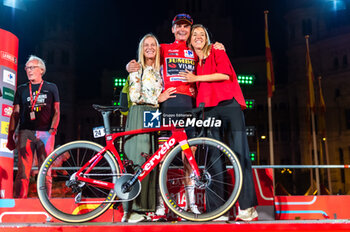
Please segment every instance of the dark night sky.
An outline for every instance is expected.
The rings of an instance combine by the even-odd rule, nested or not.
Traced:
[[[101,74],[103,69],[123,70],[127,62],[136,57],[136,51],[140,38],[148,32],[156,33],[157,28],[167,19],[169,23],[168,33],[164,33],[167,37],[159,37],[160,42],[173,42],[173,36],[170,30],[170,21],[173,15],[169,18],[168,12],[175,8],[171,2],[162,0],[146,1],[87,0],[22,0],[26,5],[27,11],[14,10],[8,7],[0,6],[0,28],[11,31],[20,39],[19,61],[22,65],[29,55],[35,52],[35,47],[42,37],[42,31],[44,23],[47,19],[47,15],[56,15],[65,17],[69,15],[64,8],[68,5],[74,15],[68,20],[74,20],[74,35],[76,40],[77,62],[76,70],[78,78],[82,80],[93,79],[84,85],[94,86],[97,78]],[[274,54],[278,58],[284,56],[284,32],[285,27],[283,19],[284,0],[247,0],[243,1],[228,1],[228,5],[223,8],[223,14],[231,16],[233,20],[240,20],[234,24],[239,32],[238,36],[242,42],[240,52],[236,57],[245,56],[264,55],[264,16],[263,11],[268,8],[271,12],[269,16],[270,26],[270,40]],[[194,18],[196,24],[201,22],[201,18]],[[214,34],[214,40],[223,41],[222,37],[217,39]]]

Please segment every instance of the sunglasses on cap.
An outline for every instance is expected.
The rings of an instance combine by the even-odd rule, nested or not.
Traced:
[[[193,20],[190,15],[186,14],[179,14],[175,16],[172,22],[172,26],[173,25],[180,21],[185,21],[189,23],[191,25],[193,24]]]

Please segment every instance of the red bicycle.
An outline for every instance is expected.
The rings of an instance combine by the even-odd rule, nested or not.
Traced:
[[[206,137],[188,139],[184,129],[171,127],[151,128],[141,129],[124,132],[112,133],[109,118],[112,112],[119,110],[119,106],[106,106],[92,105],[95,109],[102,113],[104,123],[106,147],[90,141],[74,141],[61,146],[53,151],[46,159],[41,167],[38,175],[37,186],[38,195],[42,205],[53,217],[66,222],[83,222],[91,220],[101,215],[113,205],[117,205],[121,202],[135,199],[140,192],[141,188],[140,182],[164,159],[159,171],[159,186],[162,197],[168,208],[180,217],[193,221],[207,221],[219,217],[228,211],[236,202],[242,187],[242,172],[238,159],[232,150],[222,142]],[[123,136],[171,130],[172,136],[134,173],[127,173],[125,164],[116,149],[115,142],[119,138]],[[187,210],[183,202],[184,182],[187,177],[193,180],[197,197],[197,203],[201,212],[197,214]],[[218,159],[225,159],[226,166],[221,173],[212,173],[211,165],[208,161],[210,156],[215,154]],[[52,175],[52,186],[59,186],[62,190],[58,197],[47,195],[46,179]],[[186,159],[194,172],[186,177],[183,165]],[[211,194],[211,201],[215,202],[217,206],[209,208],[205,203],[207,194]],[[224,188],[224,195],[216,193],[214,185],[219,182]],[[68,210],[58,198],[67,198],[72,207]],[[220,179],[216,176],[226,177]]]

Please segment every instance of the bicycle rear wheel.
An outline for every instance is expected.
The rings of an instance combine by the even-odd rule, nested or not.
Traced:
[[[111,205],[116,195],[115,191],[110,189],[106,189],[92,185],[88,183],[74,180],[74,174],[95,155],[104,148],[101,145],[87,141],[75,141],[66,144],[53,151],[46,159],[41,167],[38,175],[37,186],[38,195],[41,203],[46,210],[54,217],[62,221],[69,222],[83,222],[91,220],[97,217],[106,211]],[[103,157],[87,175],[81,175],[85,177],[103,181],[115,183],[118,177],[119,169],[115,159],[111,153],[107,151]],[[53,191],[50,198],[47,191],[50,187],[48,181],[50,178],[50,171],[47,170],[51,170],[52,180],[52,187]]]
[[[161,194],[167,206],[171,210],[177,215],[188,220],[195,221],[207,221],[212,220],[224,214],[234,205],[238,198],[242,187],[242,172],[241,167],[237,158],[233,151],[227,146],[221,142],[210,138],[195,138],[188,140],[189,145],[196,148],[195,155],[195,159],[199,167],[201,174],[199,179],[195,178],[194,173],[190,177],[194,186],[196,204],[199,208],[200,214],[193,213],[186,205],[185,189],[184,182],[185,184],[184,160],[181,147],[179,144],[168,154],[161,167],[159,181]],[[222,166],[219,169],[213,170],[213,163],[221,162]]]

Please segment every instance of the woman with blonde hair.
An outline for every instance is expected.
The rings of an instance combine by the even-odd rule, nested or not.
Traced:
[[[129,80],[129,96],[133,106],[130,107],[125,130],[128,131],[143,128],[144,114],[145,111],[153,111],[159,108],[158,102],[165,98],[161,96],[163,83],[160,73],[160,59],[159,44],[155,36],[151,34],[147,34],[140,40],[138,51],[138,61],[141,67],[137,72],[130,73]],[[135,200],[123,203],[124,214],[121,222],[128,222],[133,223],[150,220],[143,212],[155,211],[156,199],[156,178],[154,170],[141,183],[141,193]],[[127,159],[132,160],[135,166],[140,166],[145,162],[145,158],[141,155],[142,153],[153,154],[155,151],[155,139],[153,134],[142,134],[140,135],[126,137],[124,146]]]

